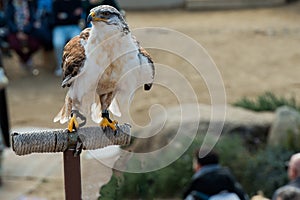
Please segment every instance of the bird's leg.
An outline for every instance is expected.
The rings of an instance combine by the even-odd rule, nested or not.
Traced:
[[[114,131],[116,132],[117,130],[117,126],[118,122],[115,120],[111,120],[109,117],[109,111],[106,109],[102,111],[102,118],[103,118],[101,122],[100,121],[100,126],[104,129],[108,127],[109,127]]]
[[[104,131],[107,127],[110,127],[116,134],[117,130],[117,124],[118,122],[109,118],[109,113],[108,109],[109,105],[112,100],[114,96],[114,93],[112,92],[105,94],[99,96],[101,104],[102,112],[102,118],[103,118],[101,122],[100,121],[100,125]]]

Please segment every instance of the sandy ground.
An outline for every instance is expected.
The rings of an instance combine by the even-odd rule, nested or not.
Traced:
[[[266,91],[271,91],[278,95],[289,97],[294,96],[300,103],[300,51],[299,47],[300,37],[300,2],[286,6],[272,8],[218,11],[195,11],[191,12],[182,10],[133,12],[127,11],[127,20],[131,29],[149,27],[162,27],[178,31],[193,39],[204,47],[218,67],[224,84],[228,103],[232,103],[244,96],[254,97]],[[60,87],[61,78],[53,76],[55,64],[53,55],[39,52],[34,59],[40,72],[38,76],[27,75],[15,62],[16,58],[4,60],[6,70],[10,81],[7,91],[11,123],[11,127],[33,126],[55,128],[66,127],[52,122],[53,118],[62,106],[66,90]],[[148,50],[152,55],[156,63],[163,64],[175,69],[192,87],[201,103],[211,104],[210,95],[204,79],[186,59],[167,51],[152,48]],[[132,105],[131,112],[134,120],[139,124],[147,123],[148,119],[147,111],[151,105],[158,104],[165,106],[178,104],[177,93],[168,89],[168,85],[164,87],[156,85],[150,93],[145,93],[138,91]],[[37,194],[46,188],[51,188],[55,191],[57,183],[47,182],[38,189]],[[175,40],[168,45],[168,50],[182,46],[185,43],[180,40]],[[195,58],[194,49],[192,48],[187,51]],[[163,79],[174,79],[164,74]],[[140,38],[142,44],[147,35]],[[183,93],[186,97],[189,101],[189,94]],[[160,31],[161,36],[167,33]],[[178,83],[180,90],[181,83]],[[34,190],[31,195],[35,195]]]

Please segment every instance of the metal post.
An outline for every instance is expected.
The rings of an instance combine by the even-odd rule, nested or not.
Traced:
[[[74,150],[67,150],[63,152],[64,168],[64,175],[65,195],[65,200],[81,200],[81,184],[80,155],[75,157],[74,156]]]

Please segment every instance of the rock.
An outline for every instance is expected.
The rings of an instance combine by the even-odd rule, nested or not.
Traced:
[[[183,130],[186,137],[195,137],[196,134],[206,134],[210,125],[212,129],[207,134],[217,134],[211,131],[216,129],[224,123],[221,133],[222,135],[229,134],[238,134],[242,136],[248,144],[255,145],[266,142],[269,129],[274,119],[274,114],[269,112],[255,112],[227,105],[225,121],[223,119],[222,112],[211,120],[211,106],[207,105],[199,105],[187,104],[181,106],[169,108],[166,111],[167,120],[161,119],[166,116],[159,115],[153,118],[154,120],[150,129],[145,128],[138,131],[133,135],[142,136],[145,138],[136,139],[131,147],[133,152],[148,152],[157,150],[169,144],[180,131]],[[181,114],[181,109],[187,111],[192,114],[184,117]],[[198,106],[200,114],[198,119],[195,113]],[[154,136],[151,137],[145,137],[150,134]],[[215,110],[219,110],[217,105]],[[165,121],[162,128],[162,122]],[[154,134],[153,132],[158,132]]]
[[[228,106],[225,114],[221,112],[223,106],[216,106],[212,107],[208,105],[187,104],[179,106],[168,108],[150,114],[152,120],[150,125],[140,129],[132,131],[132,143],[122,154],[114,166],[117,170],[137,173],[140,172],[147,172],[163,168],[179,158],[190,146],[195,139],[200,135],[208,135],[211,137],[205,137],[204,144],[213,147],[217,142],[220,135],[233,134],[239,134],[244,138],[244,142],[250,150],[257,147],[261,143],[265,144],[269,128],[273,121],[274,113],[258,113],[239,108]],[[216,115],[212,117],[210,112],[214,110]]]
[[[293,148],[297,147],[300,148],[300,142],[299,144],[300,134],[300,113],[294,109],[290,107],[286,106],[282,106],[284,107],[281,107],[276,110],[274,122],[271,127],[269,136],[268,141],[268,145],[282,145],[289,148]]]

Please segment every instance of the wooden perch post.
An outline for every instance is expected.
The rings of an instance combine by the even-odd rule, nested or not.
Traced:
[[[65,195],[66,200],[81,200],[81,181],[80,160],[80,156],[74,156],[79,144],[82,150],[93,150],[105,147],[111,145],[128,145],[130,142],[130,125],[125,124],[118,127],[118,132],[116,133],[108,127],[104,132],[101,127],[82,127],[76,132],[70,133],[66,130],[58,129],[60,130],[49,130],[26,133],[12,133],[12,148],[17,155],[25,155],[33,153],[59,152],[63,152],[64,162]]]

